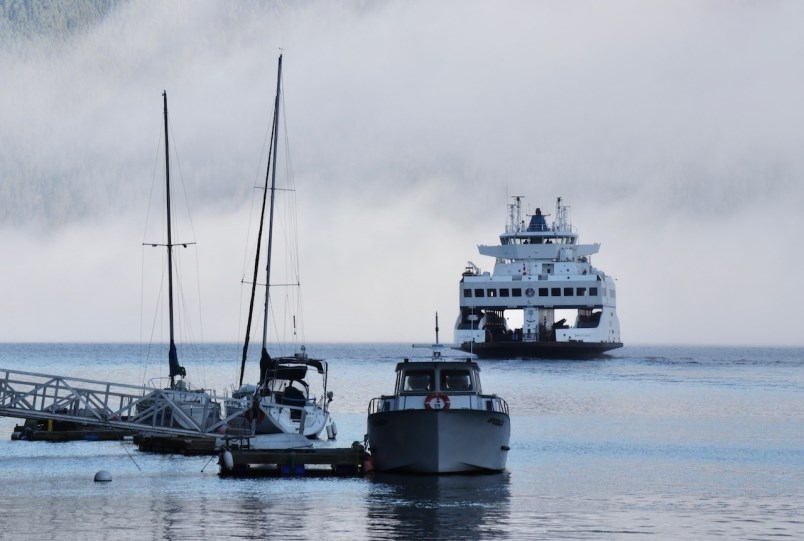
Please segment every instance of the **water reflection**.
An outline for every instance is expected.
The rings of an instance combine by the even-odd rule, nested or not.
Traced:
[[[482,475],[418,475],[376,474],[370,479],[371,485],[366,501],[367,522],[373,538],[414,538],[425,534],[427,538],[444,539],[456,538],[469,539],[484,539],[506,536],[510,517],[510,482],[508,472]]]

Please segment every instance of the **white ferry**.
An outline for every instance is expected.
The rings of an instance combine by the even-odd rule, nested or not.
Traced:
[[[514,203],[509,204],[508,223],[498,245],[478,247],[480,254],[497,258],[493,273],[484,272],[471,261],[463,274],[459,287],[460,310],[455,329],[455,340],[462,350],[484,357],[552,357],[589,358],[622,346],[619,322],[616,312],[616,289],[614,279],[591,265],[591,256],[599,251],[600,244],[578,244],[578,235],[569,222],[568,207],[557,199],[555,220],[549,226],[545,216],[538,207],[527,222],[523,219],[522,196],[514,196]]]

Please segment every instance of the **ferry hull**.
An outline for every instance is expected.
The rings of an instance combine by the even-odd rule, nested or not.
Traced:
[[[623,346],[622,342],[487,342],[463,342],[459,348],[463,351],[473,353],[480,358],[532,358],[589,359],[603,356],[606,352]]]
[[[368,437],[375,470],[417,473],[458,473],[503,471],[506,465],[510,432],[510,420],[507,414],[494,411],[461,409],[445,410],[408,410],[373,413],[368,418]]]

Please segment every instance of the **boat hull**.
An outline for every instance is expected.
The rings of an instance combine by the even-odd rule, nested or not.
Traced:
[[[309,438],[314,438],[323,433],[332,422],[328,412],[316,405],[307,405],[303,407],[289,407],[285,405],[278,405],[273,401],[262,400],[256,415],[254,428],[255,434],[262,435],[285,434],[300,434]],[[232,415],[242,411],[244,416],[251,413],[250,400],[243,400],[227,403],[227,414]],[[251,417],[247,417],[246,424],[250,424]]]
[[[409,410],[403,410],[373,413],[368,418],[368,439],[375,471],[393,471],[415,473],[456,473],[502,471],[506,467],[510,430],[510,417],[502,412],[471,409],[431,410]]]
[[[606,352],[623,346],[622,342],[515,342],[465,342],[461,344],[460,349],[474,354],[481,358],[552,358],[575,359],[587,359],[603,356]]]

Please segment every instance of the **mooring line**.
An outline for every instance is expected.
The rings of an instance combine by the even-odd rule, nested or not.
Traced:
[[[125,443],[123,439],[121,439],[120,442],[129,457],[138,469],[139,471],[143,471],[142,470],[128,450],[125,446]]]

